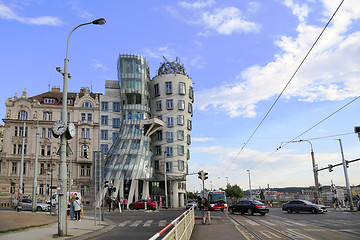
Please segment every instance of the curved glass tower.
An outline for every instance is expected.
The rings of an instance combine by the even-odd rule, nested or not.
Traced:
[[[150,80],[148,63],[146,59],[137,55],[120,55],[118,61],[118,77],[120,82],[123,119],[120,128],[119,134],[109,152],[105,164],[105,180],[110,181],[110,187],[117,189],[112,194],[112,196],[117,196],[128,199],[128,204],[135,200],[139,199],[139,193],[143,199],[149,198],[149,181],[152,176],[150,142],[150,135],[155,131],[162,127],[163,122],[157,119],[150,119],[150,103],[149,86]]]

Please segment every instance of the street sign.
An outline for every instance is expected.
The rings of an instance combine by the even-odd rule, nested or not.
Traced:
[[[57,189],[57,186],[50,186],[50,189]]]

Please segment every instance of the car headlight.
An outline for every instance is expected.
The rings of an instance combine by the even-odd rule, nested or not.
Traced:
[[[227,207],[229,206],[225,203],[224,206]]]

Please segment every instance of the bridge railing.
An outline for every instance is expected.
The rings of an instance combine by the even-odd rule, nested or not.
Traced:
[[[150,240],[154,240],[156,239],[173,226],[173,228],[161,239],[166,240],[189,240],[191,236],[193,229],[194,229],[195,221],[194,206],[191,207],[191,208],[186,211],[161,230],[149,239]]]

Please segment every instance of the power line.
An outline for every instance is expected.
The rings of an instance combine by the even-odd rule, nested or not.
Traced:
[[[245,147],[249,142],[258,130],[267,117],[270,113],[282,95],[293,79],[313,49],[324,32],[340,8],[344,1],[344,0],[341,1],[341,2],[327,23],[324,27],[319,35],[299,65],[296,69],[287,83],[272,105],[263,118],[251,135],[242,147],[239,152],[226,170],[227,171],[231,166],[240,154]]]

